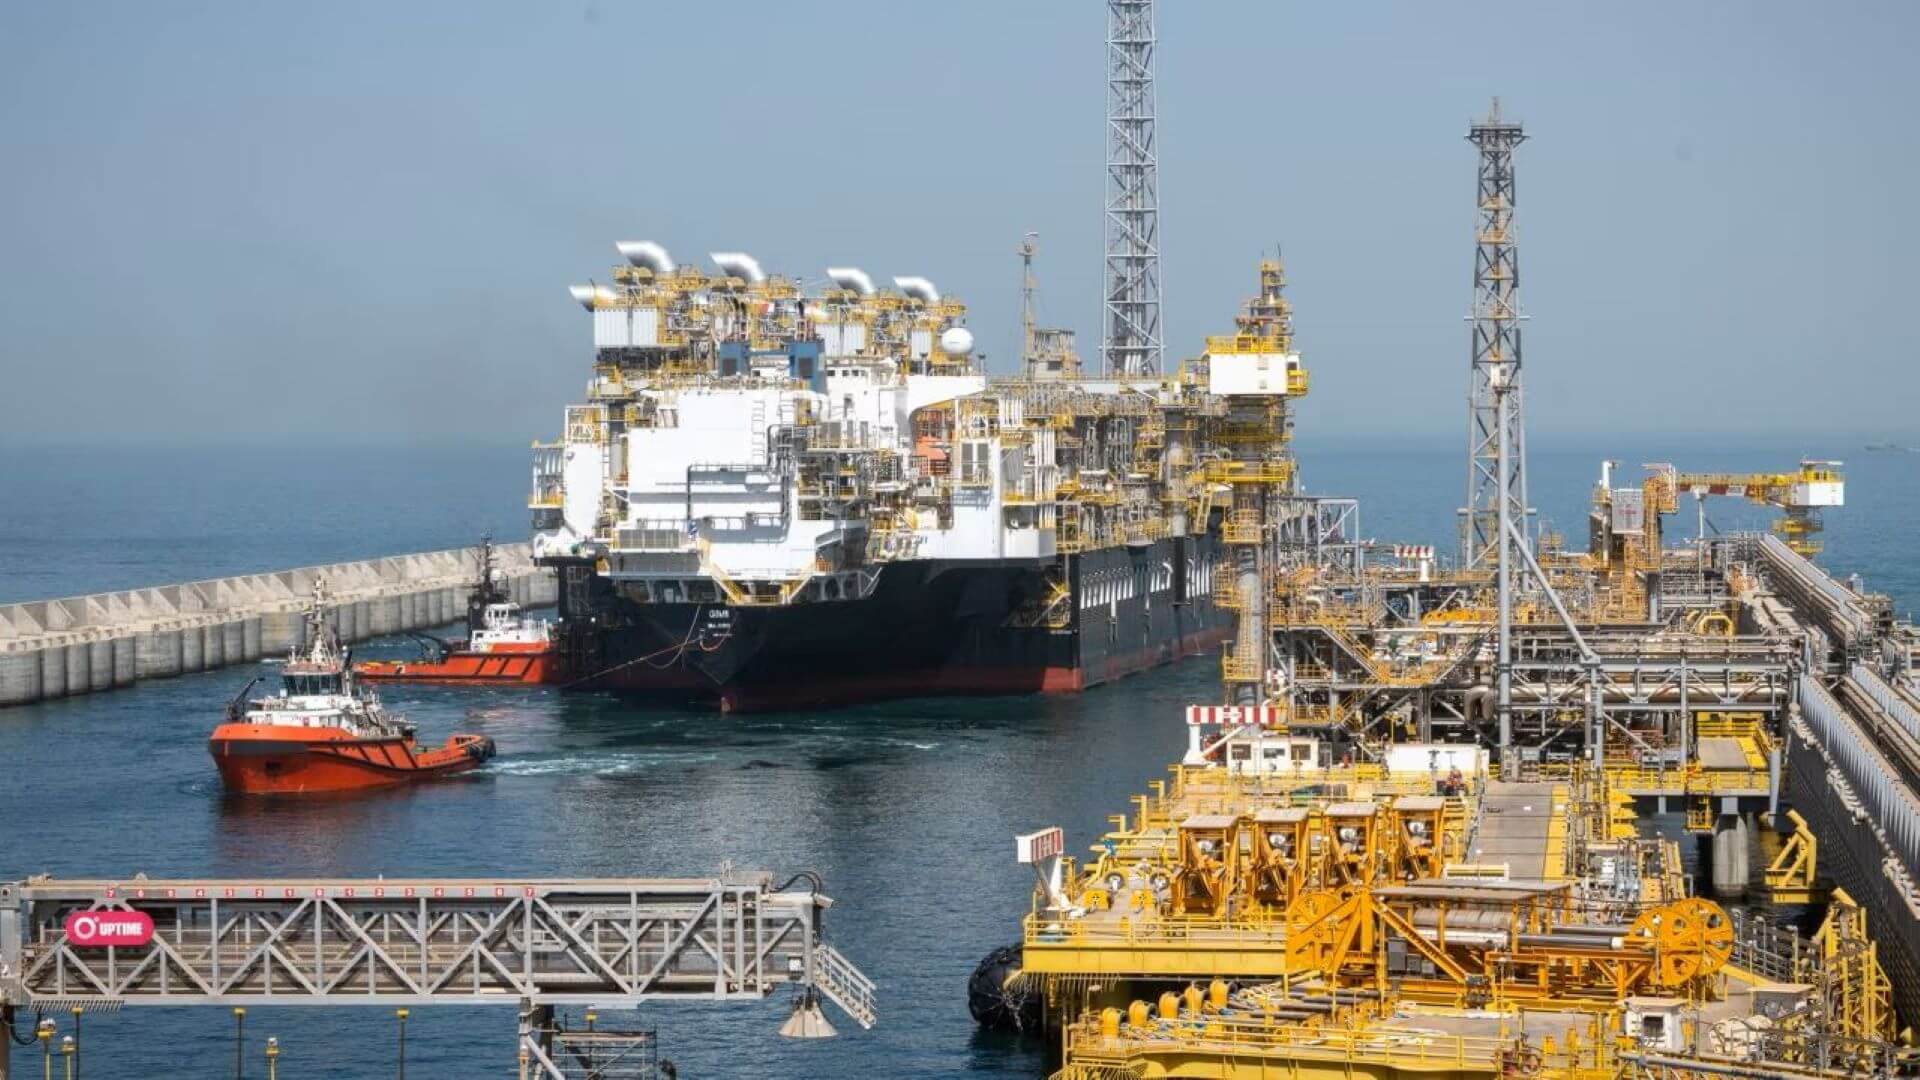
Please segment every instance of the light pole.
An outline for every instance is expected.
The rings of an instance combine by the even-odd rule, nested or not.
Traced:
[[[43,1047],[43,1074],[44,1080],[52,1080],[51,1049],[51,1041],[56,1029],[53,1020],[42,1019],[36,1027],[36,1036]]]
[[[267,1080],[277,1080],[277,1059],[280,1053],[277,1037],[270,1036],[266,1041],[265,1055],[267,1066]]]
[[[1509,427],[1506,398],[1510,388],[1511,369],[1505,364],[1488,365],[1486,378],[1493,394],[1496,417],[1497,533],[1495,563],[1497,602],[1497,639],[1495,708],[1499,730],[1501,778],[1511,781],[1519,779],[1517,758],[1512,745],[1511,650],[1512,596],[1511,544],[1509,533],[1511,522],[1509,475]]]
[[[80,1045],[81,1029],[81,1019],[84,1009],[80,1006],[73,1006],[70,1011],[73,1018],[74,1029],[72,1039],[74,1048],[71,1075],[77,1078],[81,1073]]]
[[[398,1080],[405,1080],[406,1070],[406,1028],[409,1015],[409,1010],[405,1008],[396,1009],[395,1015],[398,1021],[398,1050],[397,1073]]]
[[[244,1071],[243,1066],[244,1026],[245,1008],[236,1006],[232,1011],[236,1022],[235,1047],[235,1080],[243,1080]]]
[[[67,1036],[62,1039],[61,1052],[64,1063],[65,1080],[74,1080],[77,1049],[76,1041],[73,1036]]]

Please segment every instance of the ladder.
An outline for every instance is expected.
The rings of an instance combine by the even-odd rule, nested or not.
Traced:
[[[824,942],[818,942],[815,947],[814,986],[864,1028],[871,1029],[877,1018],[874,999],[875,984],[834,948]]]
[[[755,398],[752,403],[751,416],[751,432],[750,465],[757,470],[764,470],[768,463],[767,432],[768,428],[766,403],[763,398]]]

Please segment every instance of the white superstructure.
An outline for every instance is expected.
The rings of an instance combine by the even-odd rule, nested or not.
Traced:
[[[833,268],[834,287],[813,298],[738,252],[715,257],[718,275],[676,265],[657,245],[622,244],[632,263],[616,271],[614,285],[575,286],[574,295],[592,314],[597,361],[586,404],[569,407],[562,439],[534,448],[535,557],[584,558],[639,599],[700,600],[712,582],[715,600],[782,602],[809,588],[822,600],[858,595],[872,566],[895,558],[1047,558],[1055,554],[1053,431],[1027,424],[1021,398],[983,395],[988,383],[973,361],[963,308],[918,276],[896,278],[899,291],[881,291],[857,268]]]
[[[574,285],[572,294],[591,314],[596,357],[586,402],[568,407],[561,439],[533,448],[534,554],[583,588],[583,565],[630,602],[768,605],[866,596],[881,565],[906,559],[1052,562],[1048,592],[1031,616],[1057,620],[1074,586],[1060,557],[1125,546],[1136,549],[1203,533],[1240,485],[1286,486],[1292,481],[1286,400],[1306,392],[1306,375],[1285,331],[1278,263],[1262,263],[1261,289],[1235,335],[1209,340],[1207,353],[1170,376],[1078,378],[1078,360],[1028,365],[1025,379],[988,381],[977,364],[963,307],[922,276],[896,276],[889,291],[857,267],[827,267],[829,286],[811,294],[740,252],[714,254],[712,274],[676,261],[656,243],[629,242],[609,284]],[[1157,566],[1126,571],[1152,579],[1166,602],[1212,572],[1160,552]]]

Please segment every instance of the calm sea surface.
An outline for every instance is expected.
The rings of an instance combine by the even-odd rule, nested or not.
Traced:
[[[128,690],[0,712],[0,876],[61,875],[704,875],[724,866],[818,871],[838,902],[827,919],[831,940],[879,983],[881,1025],[866,1033],[833,1013],[841,1038],[810,1043],[777,1038],[788,1003],[654,1007],[642,1015],[686,1077],[1040,1076],[1040,1047],[975,1031],[964,1006],[964,979],[982,953],[1013,940],[1032,878],[1011,860],[1011,834],[1059,823],[1079,849],[1183,748],[1180,709],[1214,695],[1215,665],[1195,661],[1074,697],[907,701],[833,712],[730,717],[642,708],[608,697],[527,690],[394,689],[385,696],[436,741],[455,727],[493,735],[502,757],[477,774],[346,801],[266,802],[222,796],[203,747],[222,702],[256,672],[243,667],[142,684]],[[466,544],[487,530],[503,540],[524,536],[525,449],[510,447],[359,449],[0,449],[0,601],[59,596]],[[1862,452],[1858,439],[1791,447],[1640,440],[1612,446],[1533,447],[1532,500],[1575,548],[1584,545],[1584,505],[1601,455],[1679,462],[1690,469],[1783,468],[1805,455],[1848,458],[1849,508],[1830,514],[1827,563],[1893,595],[1903,613],[1920,601],[1913,537],[1920,526],[1920,455]],[[1309,436],[1299,449],[1313,491],[1360,496],[1366,536],[1450,547],[1464,480],[1456,443],[1316,446]],[[229,1076],[234,1058],[229,1018],[212,1010],[136,1009],[87,1018],[85,1060],[90,1076]],[[248,1071],[258,1077],[260,1039],[279,1036],[283,1078],[391,1076],[394,1024],[386,1010],[278,1008],[248,1015]],[[514,1057],[511,1009],[418,1009],[408,1028],[408,1067],[414,1076],[509,1075]],[[1708,512],[1723,530],[1762,525],[1765,513],[1723,500]],[[1692,531],[1690,504],[1672,528]]]

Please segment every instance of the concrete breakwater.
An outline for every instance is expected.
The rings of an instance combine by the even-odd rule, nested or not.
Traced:
[[[460,548],[67,598],[0,605],[0,707],[106,690],[137,682],[281,655],[300,641],[304,631],[302,613],[311,600],[315,579],[325,576],[334,624],[346,643],[464,620],[467,595],[476,578],[478,548]],[[494,546],[495,568],[516,601],[528,607],[554,604],[558,595],[553,575],[532,565],[529,544]]]

